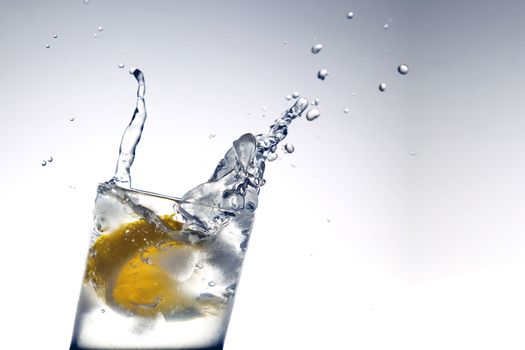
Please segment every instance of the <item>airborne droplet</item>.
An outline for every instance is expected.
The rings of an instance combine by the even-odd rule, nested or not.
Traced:
[[[99,26],[98,29],[98,31],[101,31],[99,32],[103,31],[103,27],[101,26]]]
[[[47,160],[49,163],[53,161],[53,157],[49,157]]]
[[[268,161],[271,162],[275,161],[278,157],[278,154],[276,153],[270,153],[267,158]]]
[[[211,281],[207,284],[211,287],[214,287],[216,285],[215,282]]]
[[[126,66],[122,63],[121,63],[117,66],[121,69],[122,69]]]
[[[87,5],[89,4],[89,0],[83,0],[83,2],[86,6]]]
[[[308,121],[312,121],[316,119],[321,115],[319,110],[316,108],[312,109],[310,109],[306,114],[306,118]]]
[[[387,23],[388,24],[384,24],[383,29],[385,29],[385,30],[389,28],[389,24]]]
[[[400,65],[399,65],[397,69],[400,74],[405,75],[408,73],[409,69],[409,68],[406,64],[402,64]]]
[[[42,160],[40,164],[43,166],[46,166],[47,164],[48,163],[44,160]]]
[[[55,38],[58,38],[58,36],[59,35],[55,34],[54,33],[53,38],[57,39]]]
[[[325,80],[325,79],[329,74],[329,73],[326,69],[322,69],[318,71],[317,77],[321,80]]]
[[[345,113],[349,113],[349,109],[347,108],[346,108],[342,111]]]
[[[352,19],[354,16],[354,12],[348,12],[347,14],[347,18],[350,19]]]
[[[320,100],[316,98],[312,103],[314,105],[318,106],[320,102]]]
[[[294,98],[298,98],[300,95],[301,94],[297,91],[296,91],[292,93],[292,97]]]
[[[72,122],[76,119],[74,117],[70,117],[69,120],[71,122]]]
[[[384,92],[386,89],[386,85],[383,81],[382,83],[380,83],[379,87],[378,87],[381,92]]]
[[[46,44],[45,46],[46,48],[50,48],[50,44]]]
[[[286,145],[285,143],[284,150],[288,153],[293,153],[295,149],[295,148],[292,144],[288,143]]]
[[[291,100],[292,98],[292,96],[290,95],[286,95],[285,98],[287,100]]]
[[[318,44],[314,45],[311,49],[311,51],[313,54],[317,54],[322,50],[323,46],[322,44]]]

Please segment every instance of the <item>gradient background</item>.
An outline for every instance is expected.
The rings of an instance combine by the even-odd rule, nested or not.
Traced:
[[[520,1],[211,1],[122,1],[112,0],[36,1],[0,1],[1,125],[1,164],[2,260],[0,267],[2,349],[66,349],[69,344],[88,242],[96,184],[112,177],[120,139],[134,108],[136,82],[127,72],[131,65],[144,70],[147,86],[146,100],[149,116],[132,172],[134,187],[178,196],[207,178],[232,141],[245,132],[265,132],[275,117],[292,104],[283,97],[297,90],[310,99],[319,98],[322,116],[311,123],[302,118],[293,123],[288,139],[297,149],[269,165],[225,348],[230,349],[524,349],[525,315],[525,213],[525,129],[523,83],[525,72],[525,5]],[[316,72],[323,67],[333,73],[324,81],[316,80]],[[395,70],[401,62],[410,65],[409,75],[401,76]],[[324,50],[316,56],[309,52],[314,43],[323,43]],[[39,161],[53,155],[53,163],[43,168]],[[376,87],[384,80],[388,90],[381,94]],[[356,12],[352,21],[345,18],[348,11]]]

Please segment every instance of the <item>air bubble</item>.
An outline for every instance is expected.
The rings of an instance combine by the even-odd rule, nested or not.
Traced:
[[[308,121],[312,121],[316,119],[321,115],[319,110],[315,108],[310,110],[306,113],[306,118]]]
[[[400,74],[405,75],[409,72],[409,68],[408,65],[404,64],[400,64],[402,65],[399,65],[397,69]]]
[[[386,83],[383,82],[379,84],[379,87],[378,87],[381,92],[384,92],[386,89]]]
[[[70,117],[69,120],[71,122],[75,121],[75,118],[74,117]]]
[[[292,144],[288,143],[286,145],[285,143],[284,149],[286,152],[290,154],[294,152],[295,148]]]
[[[317,54],[322,50],[323,46],[322,44],[317,44],[313,46],[312,45],[311,51],[313,54]]]
[[[326,69],[322,69],[318,71],[317,77],[321,80],[325,80],[325,79],[329,74],[329,73]]]

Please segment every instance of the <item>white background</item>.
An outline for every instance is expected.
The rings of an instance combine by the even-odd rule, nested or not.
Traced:
[[[1,349],[68,349],[87,249],[96,185],[112,176],[122,133],[134,109],[136,82],[126,72],[131,65],[141,68],[146,76],[148,119],[132,173],[134,187],[178,196],[207,178],[232,141],[245,132],[262,133],[290,103],[283,97],[296,90],[311,99],[320,98],[321,117],[312,123],[300,118],[290,128],[289,140],[297,150],[268,165],[257,217],[227,338],[225,349],[523,349],[525,241],[525,137],[523,86],[525,39],[522,2],[446,1],[99,1],[1,1],[0,5],[1,122],[0,181],[3,253],[0,265]],[[404,77],[395,72],[399,63],[408,63],[411,71]],[[315,77],[321,67],[332,73],[323,83]],[[308,50],[316,43],[324,44],[322,52],[315,56]],[[55,160],[43,168],[39,162],[51,155]],[[383,94],[376,88],[384,80],[388,88]],[[352,21],[345,18],[348,11],[356,12]]]

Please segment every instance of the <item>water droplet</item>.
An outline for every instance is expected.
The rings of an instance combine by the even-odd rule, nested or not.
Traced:
[[[318,106],[320,102],[320,100],[316,98],[312,103],[314,105]]]
[[[295,149],[295,148],[292,144],[288,143],[286,145],[285,143],[284,150],[288,153],[293,153]]]
[[[275,161],[278,157],[278,154],[276,153],[270,153],[267,158],[268,161],[271,162]]]
[[[47,164],[48,163],[44,160],[42,160],[41,163],[42,166],[46,166]]]
[[[288,41],[284,40],[283,43],[285,45],[289,44],[288,43]]]
[[[292,97],[294,98],[298,98],[300,95],[301,94],[297,91],[296,91],[292,93]]]
[[[402,65],[399,65],[397,69],[400,74],[405,75],[409,72],[409,68],[408,65],[404,64],[400,64]]]
[[[409,155],[412,156],[416,156],[417,154],[417,152],[410,152]]]
[[[389,28],[389,24],[387,23],[386,24],[385,23],[383,27],[385,30]]]
[[[58,38],[58,36],[59,35],[55,34],[54,33],[53,38],[57,39],[55,38]]]
[[[50,44],[46,44],[45,46],[46,48],[50,48]]]
[[[352,96],[356,96],[356,92],[352,92]]]
[[[83,2],[86,6],[87,5],[89,4],[89,0],[83,0]]]
[[[332,221],[328,218],[326,219],[327,223],[330,223]]]
[[[349,113],[349,109],[347,108],[346,108],[342,111],[345,113]]]
[[[315,108],[314,109],[310,109],[306,114],[306,118],[308,121],[312,121],[316,119],[321,115],[319,110]]]
[[[350,19],[352,19],[354,16],[354,12],[348,12],[347,14],[347,18]]]
[[[318,71],[317,77],[321,80],[325,80],[325,79],[329,74],[329,73],[326,69],[322,69]]]
[[[311,51],[313,54],[317,54],[322,50],[323,46],[322,44],[314,44],[316,45],[312,46]]]
[[[122,69],[126,66],[122,63],[121,63],[117,66],[121,69]]]
[[[261,109],[262,111],[266,111],[268,109],[267,106],[262,106]]]
[[[105,313],[105,309],[101,309],[101,312],[104,313]]]
[[[98,29],[98,31],[101,31],[99,32],[103,31],[103,27],[101,26],[99,26]]]
[[[207,284],[211,287],[214,287],[216,285],[215,282],[211,281]]]
[[[93,34],[94,38],[97,38],[99,36],[97,35],[99,34],[95,33]]]
[[[289,165],[293,168],[296,168],[298,166],[294,163],[292,163]]]
[[[70,121],[72,122],[76,119],[74,117],[70,117],[69,120]]]
[[[286,95],[285,98],[287,100],[291,100],[292,98],[292,96],[290,95]]]
[[[378,87],[381,92],[384,92],[386,89],[386,83],[382,82],[383,83],[380,83],[379,87]]]
[[[217,136],[215,135],[217,134],[212,133],[211,132],[208,136],[209,139],[211,139]]]
[[[50,156],[47,160],[49,163],[52,162],[53,162],[53,157]]]

